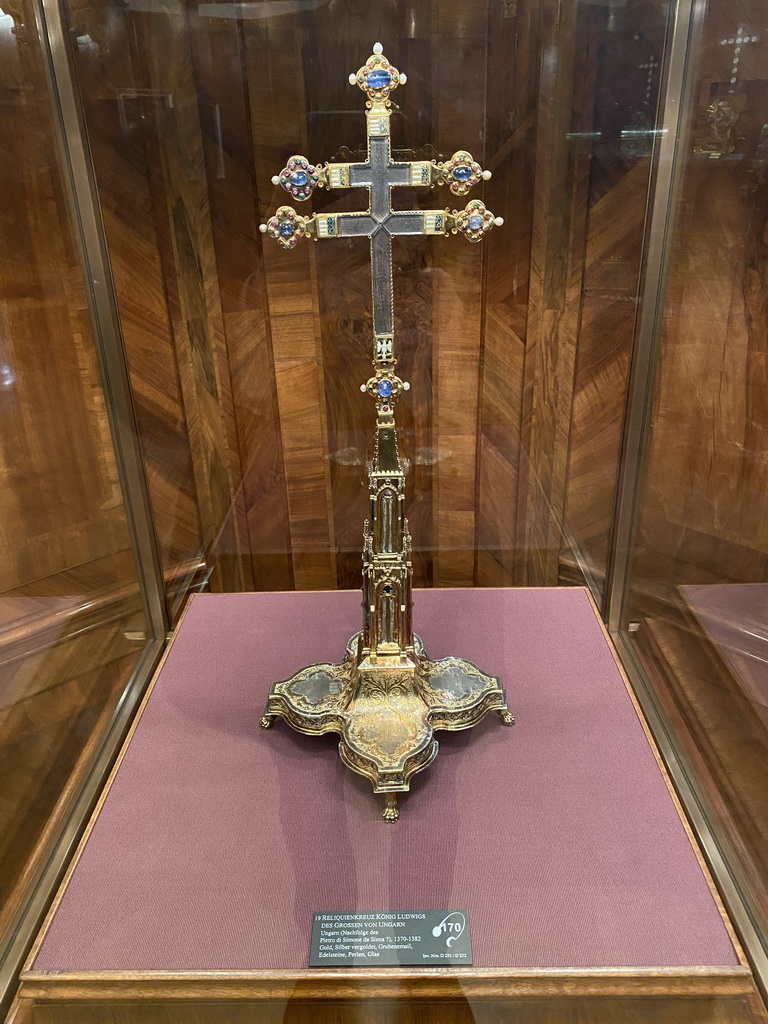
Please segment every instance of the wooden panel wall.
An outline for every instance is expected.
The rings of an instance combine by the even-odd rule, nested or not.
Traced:
[[[531,186],[538,56],[536,4],[452,3],[400,5],[385,12],[357,0],[279,17],[256,17],[226,4],[183,8],[187,37],[180,31],[179,12],[147,14],[137,2],[125,13],[122,30],[131,43],[134,88],[151,92],[150,115],[164,119],[153,134],[144,123],[136,129],[153,197],[157,257],[172,291],[185,276],[165,213],[188,187],[167,170],[171,131],[192,154],[201,133],[206,181],[195,202],[205,227],[190,244],[203,279],[214,263],[220,311],[235,428],[225,436],[238,452],[242,507],[242,549],[257,589],[352,587],[359,585],[360,544],[371,433],[371,405],[358,391],[371,365],[370,270],[367,242],[353,240],[301,246],[286,254],[258,234],[258,224],[286,198],[269,180],[292,152],[302,151],[318,161],[362,155],[365,143],[362,97],[345,81],[378,38],[411,79],[397,96],[392,145],[402,159],[445,158],[462,146],[496,169],[494,200],[510,226],[487,249],[462,240],[398,239],[394,248],[399,370],[414,386],[398,410],[403,453],[410,465],[408,505],[419,585],[511,582],[517,531],[508,488],[515,490],[522,385],[506,365],[504,305],[512,295],[521,352],[525,339],[531,196],[520,199],[514,186]],[[316,193],[313,210],[362,209],[367,198],[364,192]],[[402,208],[453,203],[449,195],[402,188],[395,202]],[[491,271],[497,280],[493,327],[488,333],[483,279]],[[520,89],[521,124],[511,117],[510,89]],[[493,95],[493,151],[488,144],[487,102]],[[201,471],[194,437],[190,449],[199,496]],[[114,74],[102,59],[106,91],[115,91]],[[90,26],[85,7],[75,30],[82,35]],[[166,67],[189,59],[173,82]],[[198,500],[203,527],[216,517]],[[135,354],[137,388],[141,388],[143,360]],[[105,179],[102,188],[119,193],[122,185]],[[167,326],[154,343],[168,348]],[[196,89],[197,114],[186,110]],[[181,368],[181,394],[190,415]]]
[[[507,224],[478,247],[461,240],[400,239],[394,250],[400,369],[414,386],[399,408],[404,454],[410,463],[409,506],[419,584],[457,585],[556,582],[564,529],[605,552],[647,176],[647,156],[618,152],[622,129],[635,123],[634,101],[652,113],[656,93],[638,101],[656,44],[634,30],[648,22],[658,38],[659,13],[651,3],[627,4],[618,29],[595,4],[569,10],[542,0],[445,0],[381,10],[356,0],[275,16],[229,5],[90,5],[71,0],[67,11],[108,234],[159,534],[167,567],[203,555],[214,567],[214,587],[271,589],[357,586],[371,411],[357,389],[368,373],[370,334],[369,265],[365,241],[306,245],[286,254],[258,235],[258,224],[284,197],[268,180],[292,151],[303,149],[318,161],[357,153],[364,143],[360,98],[345,79],[378,36],[411,78],[397,96],[393,144],[402,157],[446,156],[463,144],[496,172],[484,195]],[[313,209],[358,209],[366,197],[352,192],[315,195]],[[402,206],[450,202],[448,196],[403,189]],[[622,83],[622,104],[608,101]]]
[[[164,565],[205,556],[214,570],[210,583],[216,589],[235,589],[251,583],[240,465],[218,280],[196,83],[193,70],[190,35],[184,10],[176,6],[156,15],[143,10],[73,4],[68,9],[76,63],[112,259],[120,311]]]
[[[403,448],[412,465],[409,498],[419,583],[450,585],[556,581],[565,535],[570,534],[599,574],[606,556],[649,173],[648,135],[655,121],[665,12],[655,1],[636,0],[609,14],[592,4],[570,10],[542,1],[403,4],[383,14],[358,1],[258,19],[226,4],[148,10],[140,1],[115,10],[72,3],[68,13],[108,231],[159,533],[167,566],[204,554],[215,565],[214,586],[271,588],[356,586],[370,411],[356,389],[367,372],[370,317],[366,242],[330,243],[283,253],[257,235],[258,222],[283,199],[268,179],[291,151],[301,148],[321,160],[362,148],[360,104],[343,77],[378,35],[412,77],[398,97],[394,145],[404,155],[445,155],[465,143],[496,172],[484,195],[507,221],[481,248],[451,240],[403,240],[395,247],[401,369],[415,386],[400,408]],[[692,237],[685,256],[706,263],[696,283],[670,283],[670,315],[689,320],[701,352],[669,368],[670,378],[684,377],[693,357],[712,375],[717,345],[706,333],[728,330],[728,361],[743,360],[717,388],[724,413],[715,415],[713,474],[731,482],[705,511],[689,499],[664,511],[670,551],[711,536],[745,549],[760,530],[758,508],[735,493],[763,493],[763,462],[737,453],[761,450],[762,185],[761,46],[749,39],[734,92],[724,92],[739,116],[736,154],[719,162],[700,157],[691,168],[684,212]],[[678,390],[656,429],[659,449],[670,447],[663,478],[649,484],[658,495],[685,470],[709,467],[711,453],[678,443],[689,404]],[[699,85],[699,135],[707,135],[706,104],[724,88],[732,47],[719,45],[741,16],[729,8],[719,14],[706,54],[714,69]],[[315,209],[357,209],[365,197],[350,192],[315,196]],[[436,196],[403,189],[402,204],[431,204]],[[718,314],[702,319],[702,280]],[[728,240],[741,232],[749,245],[732,259]],[[94,413],[92,429],[105,438],[105,418]]]
[[[0,592],[127,547],[128,538],[105,416],[84,291],[69,224],[55,146],[54,124],[31,9],[20,2],[7,12],[0,36],[0,112],[4,140],[0,150],[0,187],[5,198],[0,223],[0,465]]]
[[[331,492],[331,470],[328,458],[328,425],[323,397],[325,369],[321,345],[319,300],[314,247],[303,246],[294,252],[270,252],[264,258],[265,290],[272,345],[276,401],[279,412],[290,534],[290,548],[295,585],[300,589],[331,589],[335,588],[335,537]],[[274,210],[271,176],[280,170],[291,153],[308,151],[307,106],[304,76],[307,70],[301,48],[301,36],[289,19],[257,19],[243,23],[246,60],[244,84],[251,112],[254,182],[260,198],[258,213],[262,221]]]
[[[764,510],[768,479],[768,391],[766,384],[768,289],[768,44],[762,7],[725,0],[709,6],[697,54],[693,108],[687,124],[676,226],[670,236],[667,287],[647,470],[642,498],[639,543],[635,560],[631,615],[637,622],[636,642],[697,778],[764,922],[768,921],[768,823],[765,795],[768,778],[768,730],[737,667],[742,636],[759,645],[763,624],[735,606],[731,626],[735,660],[702,629],[678,585],[689,583],[764,583],[768,569],[768,529]],[[707,112],[713,102],[726,104],[726,125],[717,130]],[[760,652],[748,647],[750,664],[759,672],[765,665]]]
[[[200,556],[204,543],[195,485],[188,426],[173,347],[167,293],[173,282],[166,279],[164,253],[171,243],[168,234],[158,236],[164,221],[158,217],[158,203],[163,201],[163,188],[145,158],[146,137],[165,101],[136,76],[125,16],[106,5],[72,6],[72,34],[78,38],[76,63],[89,126],[89,139],[98,175],[101,206],[106,224],[124,338],[128,354],[143,451],[153,499],[153,509],[163,561],[167,567]]]
[[[269,180],[293,151],[319,161],[357,157],[365,149],[361,98],[345,81],[378,37],[410,78],[396,96],[392,145],[401,158],[444,157],[465,146],[496,173],[483,194],[507,224],[478,247],[459,239],[397,239],[394,251],[399,367],[414,388],[398,406],[403,453],[409,463],[408,504],[418,585],[556,583],[565,519],[600,544],[608,532],[610,472],[594,480],[588,452],[568,467],[569,431],[590,430],[595,404],[606,403],[608,443],[613,443],[624,391],[616,373],[601,381],[588,353],[577,359],[583,320],[596,350],[605,350],[604,321],[582,298],[590,271],[588,252],[611,252],[612,233],[590,216],[600,197],[606,212],[616,208],[590,146],[601,46],[610,49],[603,15],[594,4],[567,11],[544,0],[438,0],[383,9],[355,0],[280,15],[219,3],[156,8],[135,0],[115,11],[70,0],[68,11],[105,211],[156,514],[169,560],[200,550],[214,567],[213,586],[267,589],[357,587],[371,408],[359,391],[370,360],[370,267],[365,240],[302,245],[287,254],[258,234],[258,224],[286,198]],[[306,207],[319,211],[363,208],[365,192],[318,193]],[[404,189],[395,199],[402,208],[453,203],[449,195]],[[602,436],[584,443],[604,468]],[[617,76],[607,73],[602,88],[607,96]]]
[[[496,173],[484,196],[507,223],[480,246],[448,240],[399,239],[394,246],[400,370],[414,387],[398,409],[403,451],[410,464],[408,503],[419,585],[556,583],[566,521],[586,546],[606,544],[615,458],[633,302],[627,297],[637,264],[647,176],[643,170],[624,181],[635,160],[615,157],[621,126],[634,124],[630,100],[653,109],[634,95],[646,85],[636,27],[653,18],[654,6],[637,2],[622,10],[625,35],[633,31],[638,80],[630,80],[619,118],[607,98],[627,71],[615,54],[620,33],[596,4],[566,9],[545,0],[445,0],[380,9],[356,0],[277,16],[223,3],[151,9],[138,0],[112,15],[70,2],[72,34],[92,41],[77,56],[112,245],[147,457],[159,522],[187,546],[231,560],[214,585],[272,589],[358,586],[370,408],[358,391],[370,358],[369,250],[364,239],[303,246],[287,254],[258,235],[258,223],[286,198],[269,180],[292,152],[303,151],[317,161],[360,156],[365,144],[361,99],[345,81],[378,37],[411,79],[397,95],[392,145],[403,158],[445,157],[465,146]],[[125,245],[141,233],[147,278],[160,284],[151,325],[141,314],[137,274]],[[619,316],[605,317],[602,267],[616,272],[616,247],[626,251]],[[361,209],[365,192],[318,193],[307,207],[317,210]],[[403,207],[452,202],[448,195],[403,189],[396,200]],[[172,476],[156,441],[161,395],[163,431],[180,453]],[[617,243],[613,213],[631,199],[636,213]],[[126,214],[143,196],[151,214],[137,226]],[[158,350],[157,368],[148,375],[147,346]],[[596,113],[611,121],[612,135],[593,123]],[[581,447],[568,464],[571,429]],[[617,354],[606,375],[605,354],[612,344]]]
[[[681,192],[677,228],[673,237],[649,462],[643,501],[642,533],[636,571],[642,580],[655,578],[675,582],[707,582],[711,580],[762,581],[768,568],[768,525],[763,507],[768,480],[768,391],[766,384],[766,314],[768,306],[766,271],[766,234],[768,219],[768,38],[757,10],[726,0],[709,9],[705,25]],[[706,110],[713,101],[725,102],[738,118],[730,135],[734,150],[715,159],[700,150],[710,148],[714,135]],[[739,29],[749,38],[735,54]]]
[[[432,332],[433,446],[437,454],[433,479],[433,583],[437,586],[472,586],[475,576],[477,438],[480,386],[482,307],[482,262],[485,254],[480,245],[468,245],[460,238],[449,237],[436,242],[434,306]],[[489,84],[487,42],[489,4],[475,2],[469,19],[461,0],[435,0],[433,7],[433,34],[441,41],[436,49],[432,71],[432,91],[435,98],[432,135],[445,158],[460,148],[467,149],[486,166],[485,119],[481,117]],[[458,66],[464,69],[461,90],[445,88]],[[460,199],[450,205],[464,206]]]
[[[478,413],[478,444],[476,582],[483,586],[508,585],[519,578],[521,529],[516,513],[522,456],[521,419],[530,290],[529,286],[534,194],[540,42],[540,6],[537,0],[522,0],[514,4],[491,4],[489,11],[489,41],[486,161],[494,176],[487,187],[487,204],[506,219],[504,227],[485,240],[481,369],[481,384]]]
[[[542,8],[542,48],[557,57],[543,62],[539,94],[527,344],[525,357],[522,432],[525,456],[523,484],[518,496],[517,518],[522,537],[519,581],[531,585],[549,585],[557,580],[564,509],[565,481],[584,260],[587,176],[589,167],[589,148],[580,144],[578,136],[591,128],[594,61],[579,59],[592,41],[591,20],[578,16],[578,4],[543,3]]]
[[[583,123],[581,131],[591,131],[591,137],[581,139],[590,152],[586,200],[585,246],[568,458],[564,545],[575,544],[599,586],[605,577],[623,419],[627,370],[636,318],[654,126],[656,122],[667,11],[662,3],[634,0],[609,15],[604,11],[593,26],[592,43],[580,60],[586,59],[595,81],[592,124]]]
[[[78,263],[58,156],[54,116],[31,4],[18,0],[5,4],[0,21],[0,185],[3,198],[0,219],[0,615],[0,934],[4,931],[43,852],[40,839],[60,818],[75,779],[82,773],[136,661],[144,625],[126,521],[99,376],[82,275]]]

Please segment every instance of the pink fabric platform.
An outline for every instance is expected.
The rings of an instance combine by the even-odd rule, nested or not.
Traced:
[[[312,915],[317,910],[468,909],[476,968],[726,966],[739,961],[585,591],[580,589],[436,590],[416,593],[415,620],[430,656],[461,655],[503,678],[518,725],[509,730],[494,715],[468,733],[439,733],[441,748],[435,763],[416,779],[394,826],[381,821],[382,802],[367,782],[341,766],[334,737],[304,738],[279,721],[266,733],[258,727],[270,684],[310,662],[338,659],[360,620],[358,592],[195,596],[33,966],[36,971],[298,969],[307,966]]]

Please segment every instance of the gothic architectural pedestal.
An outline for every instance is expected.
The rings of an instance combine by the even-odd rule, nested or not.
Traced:
[[[372,781],[375,793],[385,794],[384,819],[390,823],[398,820],[397,794],[409,791],[412,776],[427,767],[438,753],[434,730],[458,731],[474,726],[491,710],[497,711],[505,725],[514,724],[500,680],[462,658],[450,656],[437,661],[430,660],[412,626],[412,570],[410,536],[403,512],[404,479],[392,416],[379,411],[374,457],[369,472],[370,519],[365,521],[363,561],[363,630],[350,639],[343,662],[313,664],[272,687],[261,726],[269,729],[278,716],[298,731],[312,736],[332,731],[340,734],[339,751],[344,764]]]

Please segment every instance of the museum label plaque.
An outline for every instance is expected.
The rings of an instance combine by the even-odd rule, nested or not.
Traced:
[[[309,967],[436,965],[472,965],[472,955],[468,916],[465,910],[424,910],[414,911],[318,912],[314,914]]]

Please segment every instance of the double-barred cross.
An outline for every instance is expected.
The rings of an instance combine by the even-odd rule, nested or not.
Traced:
[[[464,196],[477,182],[491,178],[491,171],[483,170],[467,150],[457,151],[445,164],[432,161],[394,162],[391,157],[390,134],[391,91],[407,80],[383,55],[381,44],[375,43],[372,55],[357,73],[349,75],[350,84],[357,84],[368,97],[366,104],[368,157],[363,163],[313,165],[300,154],[290,158],[280,174],[272,178],[297,200],[306,200],[317,187],[338,188],[366,187],[369,191],[369,209],[364,212],[334,213],[302,217],[291,206],[281,206],[267,223],[259,226],[285,248],[292,248],[300,238],[369,237],[371,249],[375,374],[361,389],[381,400],[393,398],[409,386],[394,374],[392,259],[392,237],[398,235],[442,235],[460,233],[473,242],[480,241],[488,230],[503,223],[502,217],[495,217],[480,200],[471,200],[463,210],[394,211],[391,204],[392,187],[449,185],[453,195]]]

